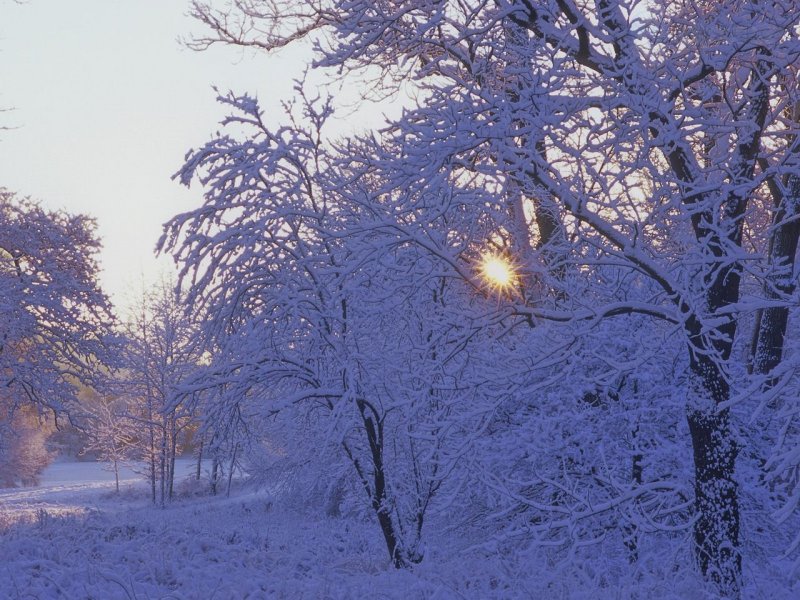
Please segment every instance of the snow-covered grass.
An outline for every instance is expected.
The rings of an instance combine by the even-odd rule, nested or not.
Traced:
[[[279,598],[338,599],[361,598],[379,599],[604,598],[709,598],[690,569],[667,565],[649,565],[647,574],[635,570],[600,591],[590,568],[559,568],[537,555],[505,558],[468,549],[476,540],[462,540],[454,533],[428,540],[425,560],[412,571],[398,571],[391,567],[375,523],[353,516],[332,518],[296,505],[296,498],[239,486],[230,497],[198,495],[190,480],[177,485],[182,494],[164,510],[150,505],[146,483],[132,470],[124,476],[122,493],[114,494],[113,476],[95,463],[57,463],[48,470],[38,488],[0,490],[0,598],[48,599],[258,599]],[[793,597],[777,588],[769,593],[771,600]],[[192,473],[189,461],[179,465],[177,473]]]
[[[231,497],[181,497],[164,510],[148,505],[146,485],[131,471],[119,496],[113,492],[113,478],[92,463],[54,464],[38,488],[0,491],[0,507],[6,529],[0,539],[0,555],[8,558],[0,563],[0,597],[39,598],[362,598],[393,598],[481,596],[453,588],[447,576],[423,577],[391,568],[371,524],[338,519],[304,520],[288,507],[280,507],[267,492],[239,490]]]

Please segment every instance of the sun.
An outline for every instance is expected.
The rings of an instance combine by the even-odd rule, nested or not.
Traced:
[[[510,287],[514,284],[516,277],[514,268],[510,261],[502,255],[494,254],[485,254],[481,261],[479,269],[481,277],[485,280],[488,285],[499,290],[504,290]]]

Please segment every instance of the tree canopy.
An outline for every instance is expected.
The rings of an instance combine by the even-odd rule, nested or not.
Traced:
[[[36,203],[5,190],[0,190],[0,330],[0,385],[13,399],[27,401],[58,411],[68,408],[77,398],[76,382],[90,383],[97,377],[101,364],[113,364],[113,317],[109,300],[99,288],[97,255],[100,245],[96,235],[94,221],[86,216],[46,210]]]

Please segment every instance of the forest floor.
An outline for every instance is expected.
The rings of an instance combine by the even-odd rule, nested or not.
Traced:
[[[123,473],[120,494],[114,492],[113,475],[96,463],[55,463],[46,471],[39,487],[0,490],[0,599],[191,600],[264,599],[368,599],[621,598],[709,598],[689,569],[670,575],[638,572],[623,576],[601,591],[596,585],[605,574],[587,575],[587,568],[552,571],[546,568],[533,568],[528,556],[513,560],[468,550],[470,543],[453,534],[426,543],[426,559],[411,572],[392,569],[376,526],[368,518],[332,517],[300,508],[292,497],[244,486],[233,489],[232,497],[200,495],[192,480],[193,463],[186,459],[178,463],[178,498],[163,509],[152,506],[144,478],[129,469]],[[771,600],[784,597],[770,589]]]

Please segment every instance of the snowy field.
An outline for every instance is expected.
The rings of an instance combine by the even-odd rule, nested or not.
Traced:
[[[397,572],[390,567],[372,525],[341,519],[306,521],[286,507],[278,508],[274,498],[264,491],[236,490],[230,498],[183,496],[163,510],[149,506],[146,483],[141,476],[127,469],[121,478],[122,493],[115,495],[113,476],[96,463],[55,463],[46,472],[37,488],[0,489],[0,522],[4,531],[0,537],[0,598],[131,599],[322,598],[460,598],[507,597],[488,579],[482,583],[455,573],[432,572],[423,564],[416,573]],[[191,461],[181,461],[176,470],[186,478],[195,467]],[[177,488],[186,491],[186,481]]]
[[[176,470],[184,479],[178,486],[179,498],[164,510],[150,506],[144,479],[129,469],[123,473],[120,495],[115,494],[113,476],[96,463],[55,463],[45,473],[40,487],[0,490],[0,599],[86,599],[103,600],[291,598],[326,599],[368,598],[372,599],[615,598],[710,598],[690,571],[657,576],[633,572],[601,592],[585,573],[549,571],[526,559],[510,561],[468,550],[464,541],[454,537],[426,546],[426,559],[411,572],[394,570],[389,564],[376,526],[366,518],[312,516],[293,505],[293,500],[258,490],[235,488],[230,498],[191,494],[192,461],[180,461]],[[772,591],[771,600],[784,597]]]

